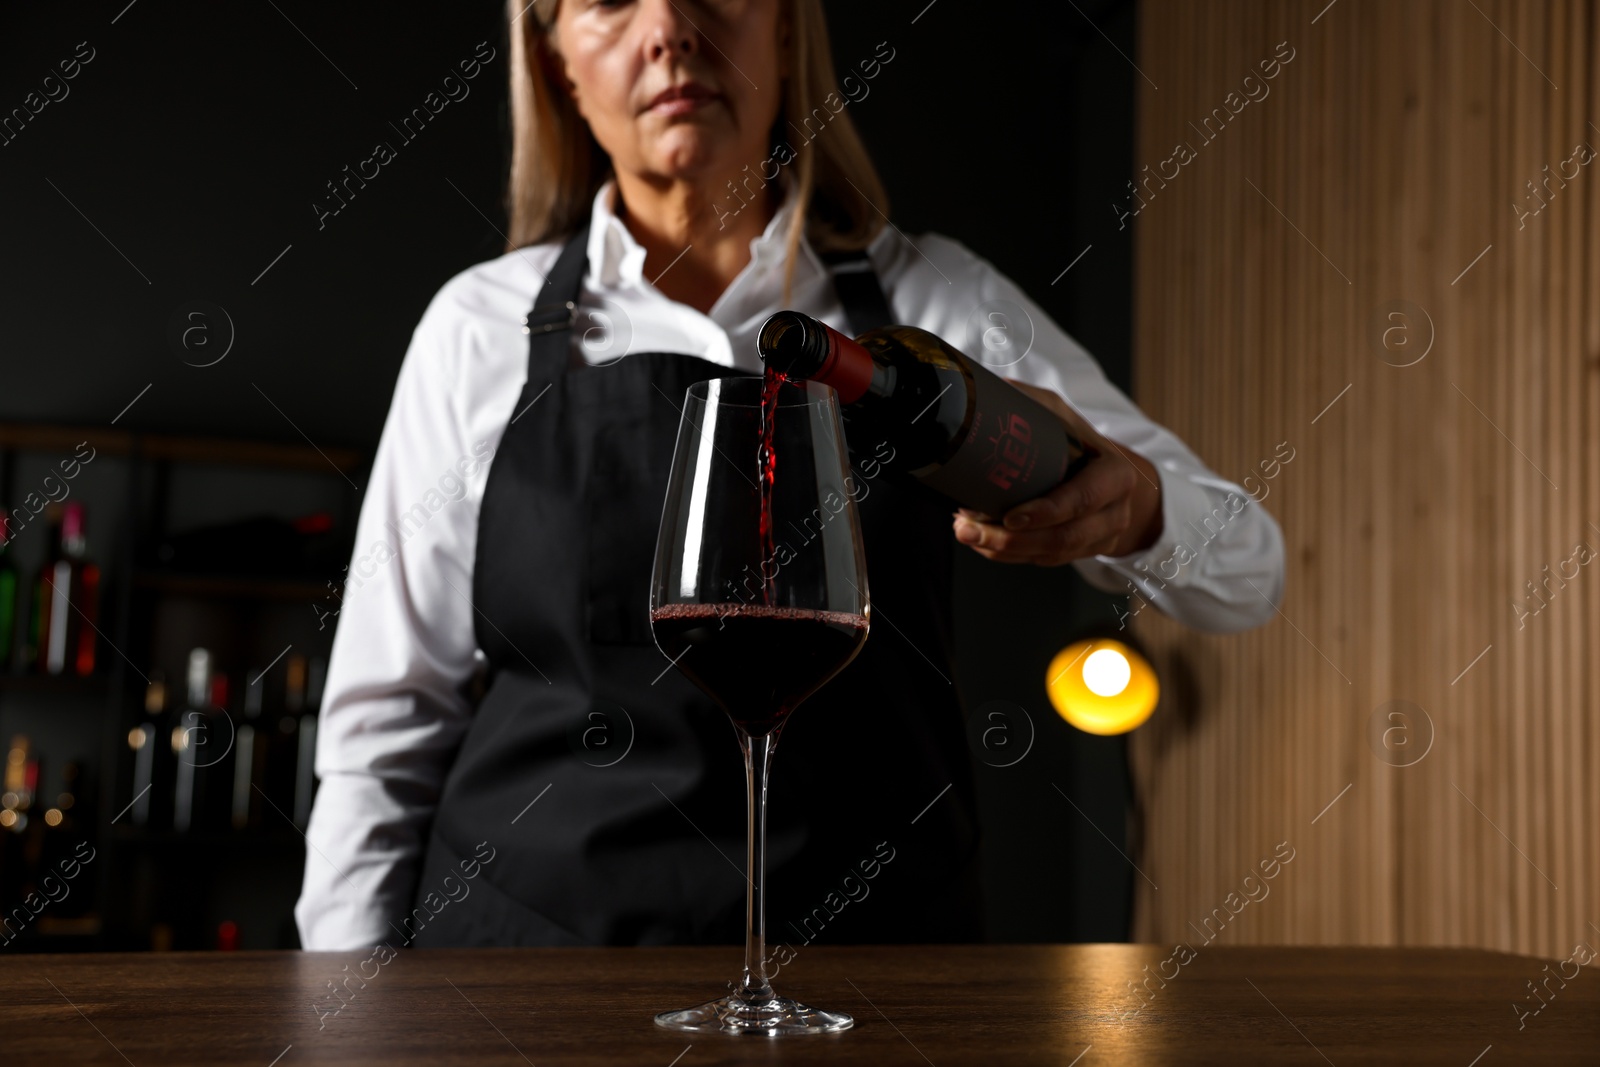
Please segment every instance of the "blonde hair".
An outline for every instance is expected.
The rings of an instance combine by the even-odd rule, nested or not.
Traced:
[[[560,0],[507,0],[511,49],[510,90],[512,143],[508,192],[509,231],[507,251],[569,236],[587,221],[595,194],[612,175],[612,165],[562,84],[550,37]],[[821,0],[785,0],[790,22],[788,69],[793,73],[784,81],[780,111],[769,139],[769,151],[784,143],[793,153],[794,174],[784,180],[797,183],[800,209],[794,213],[786,238],[784,302],[790,301],[794,269],[802,232],[816,251],[863,250],[881,232],[888,211],[887,194],[861,138],[842,104],[819,134],[796,145],[781,134],[794,121],[804,121],[838,88]]]

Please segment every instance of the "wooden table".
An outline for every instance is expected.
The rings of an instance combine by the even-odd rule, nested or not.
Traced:
[[[802,947],[777,977],[779,992],[856,1016],[857,1026],[843,1034],[779,1039],[682,1035],[654,1027],[654,1012],[692,1005],[722,992],[741,961],[740,948],[409,950],[381,965],[365,953],[218,953],[10,957],[0,1026],[0,1063],[179,1065],[426,1064],[642,1065],[652,1067],[757,1064],[1075,1065],[1258,1064],[1448,1064],[1452,1067],[1600,1063],[1600,963],[1584,967],[1562,987],[1545,961],[1478,950],[1204,946],[1163,985],[1157,971],[1172,950],[1147,944],[1070,946]],[[372,976],[333,1014],[327,983],[362,971]],[[1548,1005],[1519,1022],[1512,1004],[1529,1006],[1528,981],[1548,981]],[[1128,988],[1149,976],[1144,1001]]]

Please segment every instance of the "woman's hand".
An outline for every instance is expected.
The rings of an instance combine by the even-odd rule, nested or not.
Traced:
[[[1033,396],[1063,420],[1085,446],[1098,453],[1075,476],[1041,496],[1013,507],[998,523],[970,509],[960,508],[954,519],[955,538],[990,560],[1053,566],[1096,555],[1122,556],[1154,545],[1163,530],[1162,501],[1159,474],[1151,462],[1099,434],[1055,392],[1009,378],[1007,382]]]

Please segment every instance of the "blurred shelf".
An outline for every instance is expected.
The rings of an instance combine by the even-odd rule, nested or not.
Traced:
[[[128,826],[115,827],[111,840],[114,845],[169,850],[200,849],[209,851],[219,849],[252,849],[256,848],[279,849],[292,847],[305,848],[305,837],[297,830],[286,826],[280,830],[256,828],[242,831],[224,830],[201,830],[186,832],[167,830],[157,830]]]
[[[98,452],[124,456],[136,450],[146,459],[213,464],[226,464],[326,471],[346,474],[360,468],[366,459],[358,450],[332,447],[324,448],[235,439],[146,434],[95,427],[75,427],[25,423],[0,423],[0,448],[71,453],[79,443],[86,442]]]
[[[170,594],[227,599],[250,599],[317,602],[330,596],[326,580],[318,581],[303,577],[237,576],[221,575],[187,574],[146,569],[134,571],[134,587]]]
[[[69,918],[59,918],[46,914],[39,917],[33,926],[41,940],[95,937],[103,931],[103,923],[101,917],[94,914]]]
[[[104,951],[105,923],[100,915],[94,913],[77,917],[57,917],[47,912],[22,929],[14,944],[6,946],[11,952],[37,954],[94,951]],[[21,907],[18,901],[12,907]]]
[[[73,674],[51,675],[22,673],[0,674],[0,692],[93,696],[103,695],[109,682],[109,675],[103,672],[86,677]]]

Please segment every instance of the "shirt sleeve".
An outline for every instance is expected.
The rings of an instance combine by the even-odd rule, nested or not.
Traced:
[[[907,270],[929,274],[927,289],[937,296],[933,331],[998,374],[1053,390],[1066,399],[1100,434],[1147,459],[1159,471],[1164,531],[1149,549],[1120,557],[1100,556],[1077,560],[1073,564],[1091,586],[1145,601],[1181,623],[1210,632],[1235,632],[1263,624],[1273,617],[1284,591],[1284,542],[1278,523],[1244,488],[1210,470],[1177,436],[1153,421],[1108,379],[1096,361],[1011,280],[958,242],[930,233],[915,242],[927,263],[920,271],[914,255]]]
[[[471,602],[478,505],[494,444],[469,441],[458,403],[462,355],[472,321],[452,306],[447,285],[424,312],[403,361],[362,504],[320,712],[315,767],[320,783],[306,833],[308,848],[302,891],[294,913],[304,949],[351,950],[401,936],[395,923],[409,913],[429,823],[445,776],[473,713],[467,689],[478,660]]]

